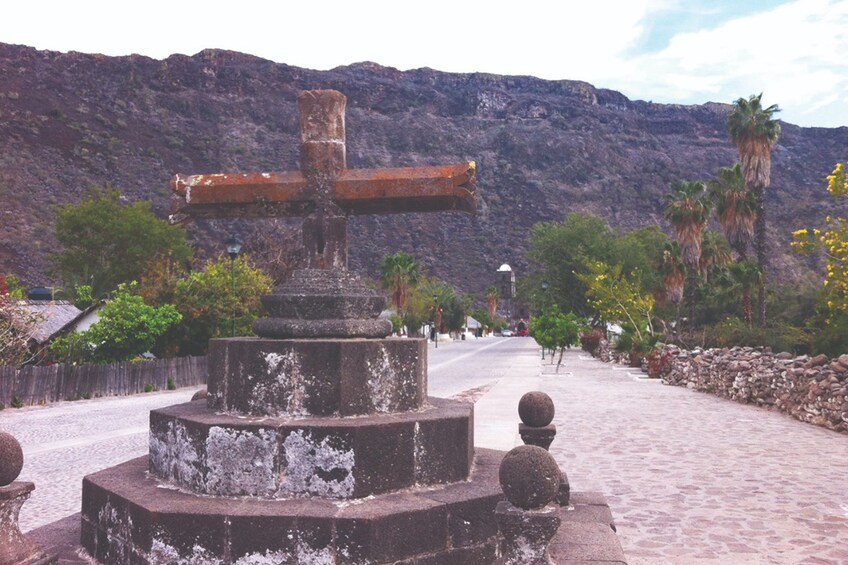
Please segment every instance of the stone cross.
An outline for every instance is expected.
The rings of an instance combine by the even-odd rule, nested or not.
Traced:
[[[303,91],[298,97],[301,129],[300,170],[284,172],[175,175],[171,182],[176,198],[171,221],[180,222],[194,218],[304,217],[303,240],[309,269],[347,268],[347,216],[353,214],[379,214],[457,210],[472,213],[476,210],[476,178],[474,161],[445,166],[381,169],[347,169],[345,151],[345,95],[333,90]]]

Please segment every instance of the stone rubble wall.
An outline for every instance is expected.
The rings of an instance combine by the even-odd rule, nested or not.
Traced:
[[[663,383],[715,394],[742,403],[777,409],[799,420],[848,434],[848,353],[832,359],[824,355],[813,356],[796,356],[786,352],[774,354],[767,348],[740,347],[717,349],[696,348],[690,351],[682,350],[674,346],[665,346],[672,356],[662,377]]]

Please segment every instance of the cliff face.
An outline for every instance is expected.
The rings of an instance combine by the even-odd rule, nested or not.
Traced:
[[[707,178],[737,158],[723,127],[729,105],[676,106],[629,100],[621,94],[580,82],[478,74],[448,74],[426,69],[403,72],[366,62],[323,72],[297,68],[233,52],[207,50],[191,57],[173,55],[163,62],[140,56],[118,57],[38,51],[27,47],[0,44],[0,272],[11,272],[36,285],[50,281],[48,255],[56,247],[52,229],[53,205],[74,201],[92,184],[119,186],[129,200],[151,199],[157,212],[165,216],[171,199],[167,184],[172,174],[289,170],[297,167],[299,135],[296,96],[303,89],[332,88],[348,96],[347,127],[348,166],[352,168],[436,165],[475,159],[482,201],[478,217],[451,214],[355,217],[350,224],[351,269],[375,276],[382,254],[402,249],[416,256],[429,271],[467,291],[479,291],[492,283],[494,271],[505,261],[525,275],[528,228],[538,221],[560,220],[570,211],[591,211],[604,217],[616,228],[629,229],[652,223],[662,224],[663,196],[675,180]],[[773,152],[772,185],[766,198],[774,264],[782,278],[799,276],[807,264],[788,253],[791,230],[817,223],[834,205],[824,190],[824,180],[838,160],[848,158],[848,129],[803,128],[783,123],[783,133]],[[189,228],[197,243],[208,250],[218,249],[232,226],[223,221],[204,222]]]

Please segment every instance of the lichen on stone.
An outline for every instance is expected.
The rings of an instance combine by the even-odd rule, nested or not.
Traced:
[[[353,473],[355,462],[353,449],[334,448],[333,443],[343,443],[341,438],[325,437],[319,441],[313,438],[310,432],[303,430],[297,430],[290,433],[282,443],[285,462],[284,468],[281,472],[280,492],[294,494],[306,494],[336,498],[352,497],[355,486],[355,479]]]
[[[209,430],[206,442],[206,456],[207,474],[205,491],[210,494],[268,496],[273,494],[276,490],[274,466],[277,454],[276,432],[272,430],[260,429],[254,433],[213,426]]]

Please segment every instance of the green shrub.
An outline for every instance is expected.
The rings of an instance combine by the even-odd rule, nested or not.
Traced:
[[[776,322],[764,328],[750,328],[739,318],[731,317],[704,329],[704,347],[723,347],[746,346],[755,347],[759,346],[768,347],[775,353],[785,351],[798,355],[812,352],[812,337],[809,331],[784,323]]]
[[[144,392],[147,393],[152,392],[156,390],[154,385],[150,383],[146,383],[144,387]]]
[[[167,390],[176,390],[177,387],[174,379],[170,377],[167,380]]]
[[[22,408],[24,405],[23,399],[19,396],[15,395],[12,400],[10,405],[14,408]]]

